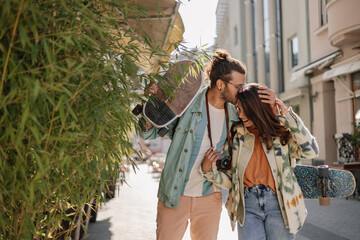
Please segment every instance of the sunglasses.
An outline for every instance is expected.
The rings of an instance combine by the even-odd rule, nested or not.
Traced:
[[[220,79],[223,81],[228,83],[232,85],[240,92],[242,92],[245,85],[246,84],[242,84],[238,85],[238,86],[230,82],[231,81]]]

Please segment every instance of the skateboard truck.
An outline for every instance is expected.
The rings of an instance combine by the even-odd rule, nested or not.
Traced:
[[[132,113],[136,116],[138,116],[141,112],[142,114],[143,108],[143,106],[139,104],[135,105],[137,106],[132,110]]]
[[[143,106],[139,104],[132,110],[132,113],[136,116],[137,116],[143,112]],[[138,122],[139,126],[142,131],[146,131],[146,124],[147,122],[145,118],[143,117],[141,117]],[[159,129],[158,134],[162,137],[163,137],[167,134],[168,130],[166,127],[164,127]]]
[[[327,165],[319,165],[318,168],[320,179],[320,183],[322,194],[319,198],[319,202],[320,206],[329,206],[330,204],[330,199],[327,193],[327,192],[329,188],[329,166]]]
[[[162,127],[164,128],[160,128],[158,132],[158,135],[162,137],[163,137],[167,134],[168,130],[166,127]]]

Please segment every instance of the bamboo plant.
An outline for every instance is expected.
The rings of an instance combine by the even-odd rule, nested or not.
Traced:
[[[2,0],[0,4],[0,137],[0,239],[46,239],[69,238],[75,225],[73,215],[79,214],[83,206],[96,196],[100,196],[101,189],[105,188],[110,176],[115,176],[124,159],[128,159],[132,153],[131,134],[137,121],[131,113],[133,102],[143,99],[135,90],[144,86],[147,82],[159,80],[160,70],[147,75],[138,69],[144,59],[142,51],[147,51],[151,57],[145,60],[151,62],[151,58],[161,59],[167,53],[155,45],[149,44],[150,39],[140,36],[126,24],[128,15],[146,17],[146,10],[128,1],[98,0],[94,1],[34,0]],[[70,228],[64,228],[63,221],[70,222]],[[165,68],[165,63],[159,61],[159,65]]]

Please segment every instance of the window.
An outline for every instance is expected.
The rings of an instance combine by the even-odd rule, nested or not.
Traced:
[[[356,97],[354,100],[354,107],[355,123],[358,125],[360,122],[360,97]],[[353,90],[355,91],[355,95],[359,91],[360,87],[360,72],[356,72],[352,74],[353,82]]]
[[[238,45],[238,30],[236,25],[234,28],[234,45]]]
[[[357,72],[351,75],[353,75],[353,86],[354,90],[359,90],[360,88],[360,72]]]
[[[264,40],[265,60],[265,69],[266,77],[265,82],[267,86],[270,86],[270,29],[269,10],[269,5],[268,1],[264,1],[263,13],[264,23]]]
[[[290,40],[291,56],[291,67],[293,68],[298,65],[298,54],[299,50],[298,43],[298,38],[297,36],[295,37]]]
[[[320,22],[321,26],[326,25],[328,23],[328,19],[326,11],[326,6],[329,1],[330,0],[320,0]]]

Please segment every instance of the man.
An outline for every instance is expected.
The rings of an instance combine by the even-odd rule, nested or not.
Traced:
[[[220,215],[222,208],[222,200],[221,189],[203,179],[200,165],[207,151],[211,148],[216,153],[220,152],[227,138],[227,127],[231,127],[232,123],[239,120],[234,105],[236,101],[237,92],[241,91],[245,83],[246,70],[244,64],[233,58],[226,52],[222,50],[217,50],[206,71],[210,81],[210,86],[200,93],[180,118],[167,126],[169,130],[168,135],[172,142],[169,148],[159,185],[158,195],[157,222],[157,240],[182,239],[190,218],[190,234],[192,239],[203,239],[209,240],[217,238]],[[264,102],[275,104],[275,95],[273,91],[264,87],[260,96]],[[145,139],[158,138],[157,129],[151,128],[139,134]],[[148,90],[154,94],[157,90],[157,85],[151,85]],[[216,159],[220,156],[214,153]]]

